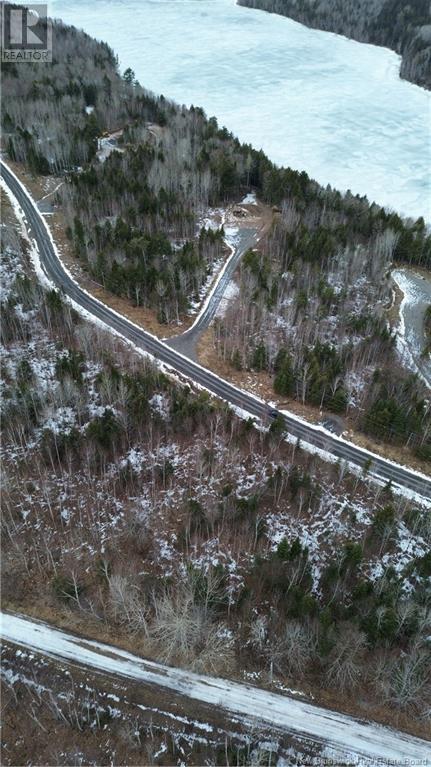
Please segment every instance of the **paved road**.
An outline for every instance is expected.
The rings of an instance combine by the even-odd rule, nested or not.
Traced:
[[[149,353],[218,397],[260,419],[265,423],[270,423],[272,409],[267,403],[236,387],[185,357],[162,341],[139,328],[82,290],[65,270],[52,243],[47,225],[30,195],[2,161],[1,173],[6,185],[20,204],[27,222],[29,236],[36,240],[43,269],[50,280],[86,311],[116,331],[139,348]],[[336,459],[345,460],[361,468],[367,466],[369,474],[419,494],[431,500],[431,478],[421,476],[408,469],[391,463],[331,434],[323,429],[300,421],[293,415],[280,414],[284,420],[286,429],[289,434],[330,454]],[[371,456],[372,464],[368,465]]]
[[[257,230],[248,228],[241,228],[238,233],[239,241],[234,253],[230,256],[223,268],[221,276],[207,299],[203,309],[194,324],[187,330],[179,335],[166,339],[166,344],[193,360],[197,361],[196,350],[196,344],[201,334],[208,328],[215,316],[218,308],[229,283],[244,253],[251,248],[256,247],[256,240]]]
[[[104,673],[136,680],[143,685],[163,688],[199,703],[215,707],[217,711],[224,710],[250,724],[250,720],[268,725],[276,730],[295,734],[309,741],[329,747],[339,758],[345,755],[361,757],[361,764],[376,765],[378,760],[400,764],[431,764],[431,744],[425,741],[389,728],[366,722],[292,698],[228,680],[195,674],[185,670],[161,665],[112,646],[69,634],[44,623],[8,613],[0,613],[0,625],[3,642],[25,647],[49,657],[77,665],[83,665]]]

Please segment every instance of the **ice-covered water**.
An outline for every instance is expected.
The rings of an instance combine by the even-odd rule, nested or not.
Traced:
[[[398,78],[399,56],[388,50],[358,43],[333,34],[308,29],[288,19],[240,7],[230,0],[51,0],[49,12],[109,43],[119,55],[121,69],[132,66],[141,83],[148,88],[182,103],[200,105],[242,139],[264,149],[273,161],[306,171],[320,182],[362,194],[404,214],[431,220],[431,196],[430,181],[431,151],[430,130],[431,94]]]

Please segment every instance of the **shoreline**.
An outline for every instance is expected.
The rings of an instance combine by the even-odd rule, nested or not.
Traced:
[[[234,4],[240,7],[250,10],[254,10],[288,19],[308,29],[333,35],[361,45],[367,45],[386,50],[396,55],[398,62],[397,73],[400,80],[406,83],[417,87],[426,92],[431,92],[431,85],[428,87],[419,83],[412,79],[403,76],[402,72],[405,61],[405,57],[395,49],[383,43],[379,43],[368,40],[361,40],[342,32],[338,32],[331,29],[327,29],[321,26],[315,26],[299,20],[290,15],[282,13],[277,10],[271,10],[263,7],[248,5],[247,0],[233,0]]]
[[[388,318],[391,325],[397,334],[397,348],[404,365],[420,376],[427,387],[431,388],[431,365],[428,373],[426,362],[423,356],[426,351],[426,331],[425,318],[426,306],[431,304],[431,272],[421,267],[414,267],[396,266],[390,271],[394,294],[394,300],[388,311]],[[422,286],[421,282],[425,282],[423,294],[418,298],[418,292]]]
[[[423,185],[429,170],[421,168],[428,131],[424,121],[431,94],[418,86],[413,90],[405,90],[414,84],[399,79],[399,55],[390,49],[368,43],[361,43],[336,33],[315,30],[284,17],[249,10],[229,0],[201,1],[202,14],[193,13],[190,3],[184,3],[183,17],[176,9],[181,3],[165,3],[163,13],[146,1],[139,5],[138,16],[147,22],[147,46],[145,54],[141,52],[139,34],[130,40],[130,25],[125,12],[115,11],[116,32],[106,26],[103,19],[90,10],[81,13],[80,23],[87,31],[107,40],[117,51],[122,68],[132,61],[138,78],[150,90],[181,103],[199,105],[242,141],[263,149],[275,165],[302,170],[321,184],[342,191],[347,189],[405,217],[431,219],[431,212],[424,211]],[[406,119],[410,122],[418,163],[415,178],[407,182],[399,167],[411,165],[410,153],[414,149],[406,144],[397,126]],[[155,66],[155,24],[165,31],[167,44],[174,52],[161,68]],[[223,62],[218,68],[210,61],[208,47],[217,33],[224,36]],[[181,35],[182,27],[201,37],[193,51],[189,53]],[[55,13],[70,23],[76,23],[76,13],[59,0]],[[213,22],[210,35],[198,18],[202,15]],[[335,93],[340,93],[340,107],[334,108]],[[242,55],[245,43],[251,47],[246,57]],[[231,68],[233,75],[225,80],[226,71]],[[304,50],[310,50],[307,61],[303,60]],[[298,27],[289,32],[288,25]],[[342,77],[343,61],[346,66]]]

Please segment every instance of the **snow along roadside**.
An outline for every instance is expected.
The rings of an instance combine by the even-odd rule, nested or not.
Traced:
[[[258,420],[256,416],[242,409],[234,407],[226,400],[182,373],[180,374],[173,366],[161,361],[135,344],[109,325],[86,310],[78,303],[66,295],[66,300],[83,318],[120,338],[126,344],[138,354],[152,361],[156,366],[183,386],[185,378],[196,388],[207,391],[210,395],[222,400],[246,419]],[[26,229],[28,223],[18,201],[13,194],[2,177],[0,175],[0,184],[10,200],[25,237],[30,244],[30,256],[37,275],[43,285],[49,289],[56,288],[55,284],[50,280],[43,269],[36,241],[30,242]],[[342,444],[355,447],[367,458],[381,460],[407,470],[418,478],[428,480],[427,476],[409,467],[404,467],[397,463],[356,445],[331,432],[320,425],[316,425],[287,410],[282,410],[285,415],[303,424],[309,429]],[[51,230],[32,197],[22,182],[2,159],[2,162],[19,185],[39,216],[48,236],[55,254],[63,270],[79,289],[93,301],[106,309],[106,306],[76,282],[74,277],[62,260],[52,234]],[[431,508],[431,500],[426,498],[403,486],[394,483],[392,487],[393,492],[414,500],[423,505]],[[300,440],[303,449],[333,463],[337,463],[338,459],[329,452],[320,449],[304,440]],[[123,320],[127,319],[128,324],[160,343],[164,343],[158,337],[144,329],[109,306],[110,312]],[[246,395],[262,405],[271,405],[247,390]],[[354,474],[361,470],[356,464],[346,461],[345,464]],[[378,483],[382,483],[371,470],[368,477]],[[175,349],[176,354],[190,364],[189,359]],[[225,380],[210,370],[212,376],[225,383]],[[193,365],[203,371],[209,371],[194,361]]]
[[[364,764],[375,764],[377,759],[394,760],[399,763],[403,760],[417,760],[423,765],[430,765],[430,743],[404,733],[376,724],[363,722],[342,714],[261,689],[219,678],[213,678],[162,665],[142,658],[115,647],[65,633],[44,623],[27,619],[22,616],[0,613],[0,630],[3,640],[28,648],[33,651],[74,664],[84,665],[97,671],[141,681],[145,684],[166,688],[176,693],[240,716],[249,721],[264,723],[273,728],[305,737],[309,740],[332,747],[341,758],[359,756],[366,760]]]
[[[193,330],[193,329],[198,323],[210,304],[213,297],[218,287],[218,286],[236,253],[238,246],[230,242],[226,236],[225,237],[224,243],[231,252],[225,260],[219,272],[213,281],[212,286],[206,296],[191,326],[183,334],[179,334],[179,337]],[[221,226],[224,227],[226,223],[227,210],[223,211]]]

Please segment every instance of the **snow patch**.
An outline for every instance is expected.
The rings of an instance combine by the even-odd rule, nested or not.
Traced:
[[[297,700],[225,679],[211,678],[146,660],[121,649],[67,634],[40,622],[27,620],[19,616],[1,613],[1,634],[5,640],[55,658],[61,658],[68,661],[174,691],[191,699],[224,709],[241,717],[243,721],[253,720],[267,723],[284,731],[310,737],[324,743],[337,754],[337,760],[342,755],[355,753],[368,759],[412,759],[427,761],[430,745],[415,737],[382,726],[356,720],[351,717]]]

